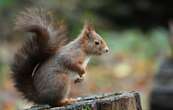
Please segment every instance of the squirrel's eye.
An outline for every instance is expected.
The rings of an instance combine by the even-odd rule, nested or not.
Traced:
[[[99,41],[95,41],[95,44],[98,45],[99,45]]]

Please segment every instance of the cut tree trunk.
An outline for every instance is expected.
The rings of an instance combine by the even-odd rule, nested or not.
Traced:
[[[34,106],[26,110],[142,110],[141,106],[139,93],[135,92],[124,92],[120,93],[109,93],[97,95],[94,95],[86,97],[81,97],[77,99],[79,100],[75,103],[74,104],[61,107],[52,107],[44,105],[36,106]]]

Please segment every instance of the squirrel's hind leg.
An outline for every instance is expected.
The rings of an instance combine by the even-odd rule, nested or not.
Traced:
[[[64,73],[59,73],[56,77],[56,82],[55,86],[57,89],[57,97],[56,106],[63,106],[71,104],[77,101],[75,100],[77,99],[71,98],[67,98],[70,91],[70,87],[71,83],[70,85],[70,80],[68,75]]]

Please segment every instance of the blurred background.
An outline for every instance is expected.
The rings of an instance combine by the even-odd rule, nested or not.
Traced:
[[[99,57],[94,57],[89,64],[85,81],[80,84],[74,85],[70,95],[75,97],[107,92],[134,91],[140,91],[143,110],[149,110],[151,106],[150,102],[156,102],[151,100],[155,91],[162,90],[173,91],[173,89],[170,90],[166,89],[171,87],[171,83],[169,82],[169,87],[162,88],[157,89],[159,84],[160,78],[164,78],[164,75],[158,76],[158,74],[162,74],[162,68],[169,67],[163,65],[169,65],[170,73],[166,80],[171,77],[171,70],[173,62],[171,58],[171,39],[170,29],[168,27],[168,23],[173,17],[173,9],[171,0],[94,0],[46,0],[0,0],[0,110],[19,110],[22,108],[29,108],[32,104],[22,99],[13,86],[12,80],[10,78],[10,70],[9,66],[18,47],[20,47],[25,38],[20,33],[16,33],[13,29],[16,15],[27,7],[42,7],[51,11],[54,13],[54,17],[65,22],[69,30],[69,37],[74,38],[79,34],[83,24],[83,21],[87,19],[91,20],[99,34],[107,41],[111,51],[109,54]],[[171,101],[167,99],[161,103],[166,103]],[[154,109],[157,110],[169,110],[169,105],[167,109]],[[163,85],[168,84],[168,82],[164,83],[165,79]],[[157,96],[157,100],[161,100]],[[172,95],[169,93],[168,97]]]

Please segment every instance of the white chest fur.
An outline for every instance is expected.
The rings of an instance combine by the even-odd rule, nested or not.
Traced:
[[[90,57],[86,57],[85,61],[84,59],[83,65],[82,63],[83,68],[87,68],[86,67],[90,59]]]

